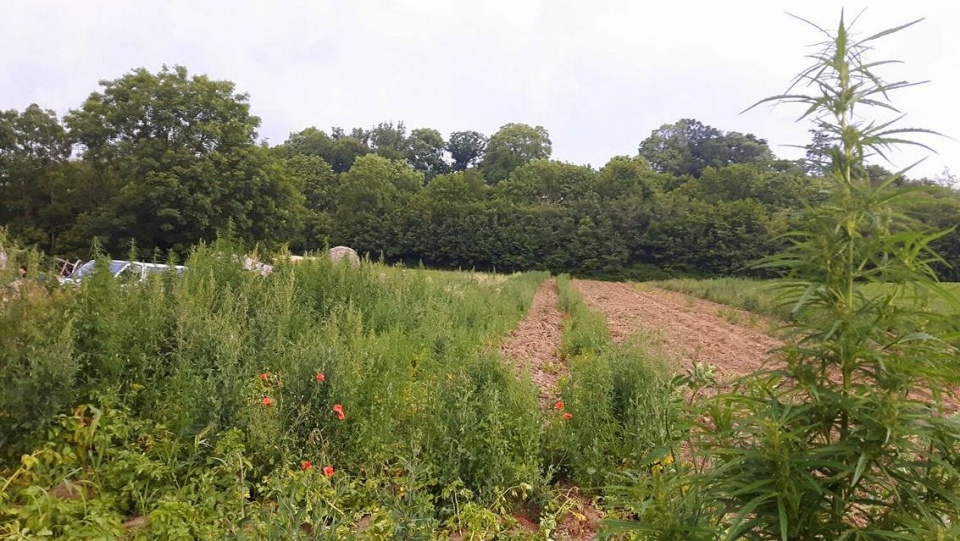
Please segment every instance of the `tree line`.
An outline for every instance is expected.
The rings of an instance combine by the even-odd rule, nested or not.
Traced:
[[[552,143],[546,128],[511,122],[489,136],[469,129],[444,135],[432,128],[407,129],[404,123],[385,122],[370,128],[305,128],[274,147],[257,140],[260,119],[250,113],[249,96],[236,92],[234,85],[174,66],[153,73],[141,68],[109,81],[63,117],[32,104],[23,111],[0,111],[0,224],[18,241],[64,257],[88,257],[93,238],[110,253],[164,259],[224,233],[247,245],[272,250],[284,244],[296,253],[342,244],[385,260],[444,267],[510,271],[539,269],[583,275],[640,278],[674,274],[717,275],[749,273],[752,262],[783,247],[782,233],[804,227],[805,208],[819,204],[823,193],[822,163],[828,162],[831,141],[815,132],[805,160],[778,160],[764,140],[752,134],[725,132],[689,118],[659,127],[639,143],[635,156],[614,156],[600,168],[551,160]],[[878,182],[893,181],[905,187],[927,185],[903,209],[904,226],[940,228],[960,223],[960,193],[953,188],[894,175],[874,164],[866,172]],[[937,267],[943,278],[960,281],[960,233],[953,231],[936,244],[946,261]]]

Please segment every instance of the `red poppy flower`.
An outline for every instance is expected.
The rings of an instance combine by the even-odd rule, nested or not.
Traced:
[[[328,477],[332,477],[334,474],[334,468],[331,466],[325,466],[322,471],[324,475]]]
[[[265,397],[261,400],[261,404],[264,406],[271,406],[273,403],[273,399],[269,397]]]
[[[569,420],[573,418],[573,416],[571,413],[567,412],[566,411],[563,415],[563,417],[565,420]]]
[[[339,420],[343,420],[345,417],[345,415],[343,411],[343,406],[340,404],[336,404],[332,407],[332,411],[336,413]]]
[[[261,373],[259,377],[261,381],[267,381],[269,378],[269,374],[267,373]]]
[[[565,405],[563,401],[557,401],[554,406],[555,409],[560,410],[564,409]]]
[[[318,372],[315,377],[316,381],[319,382],[324,382],[325,380],[325,376],[322,372]]]
[[[309,460],[304,460],[302,463],[302,468],[303,470],[307,470],[311,468],[313,466],[312,465]]]

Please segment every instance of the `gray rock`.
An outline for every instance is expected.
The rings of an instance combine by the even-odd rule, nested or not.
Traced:
[[[335,262],[344,260],[354,266],[359,265],[360,259],[356,251],[351,248],[344,246],[337,246],[330,249],[329,254],[331,261]]]

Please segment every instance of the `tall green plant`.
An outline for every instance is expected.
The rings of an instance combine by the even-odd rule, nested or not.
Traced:
[[[930,295],[949,295],[937,283],[931,263],[941,260],[929,245],[944,233],[919,233],[902,227],[897,210],[898,200],[911,194],[893,187],[895,176],[875,186],[865,173],[866,161],[902,144],[925,146],[903,137],[928,130],[896,127],[899,117],[881,122],[865,119],[870,108],[899,113],[889,100],[891,92],[915,85],[906,81],[886,83],[874,70],[893,61],[866,60],[875,40],[907,28],[917,21],[859,39],[842,17],[835,33],[812,25],[828,37],[785,94],[759,101],[797,103],[807,106],[801,118],[811,118],[830,140],[832,193],[827,203],[811,211],[810,229],[791,233],[792,246],[764,264],[786,269],[790,278],[780,295],[797,316],[790,345],[784,351],[785,367],[752,375],[749,393],[721,396],[720,403],[736,412],[729,426],[719,426],[712,453],[718,465],[709,486],[731,518],[726,539],[934,539],[956,529],[960,506],[957,422],[944,413],[941,392],[958,384],[956,348],[936,337],[937,318],[925,308]],[[865,285],[884,283],[881,294],[865,295]]]
[[[930,295],[946,296],[930,265],[940,259],[929,245],[942,234],[917,233],[906,228],[896,212],[898,201],[911,193],[892,186],[895,177],[874,185],[865,173],[866,161],[901,144],[920,144],[903,138],[926,130],[896,127],[897,118],[881,122],[865,120],[870,109],[897,112],[890,102],[890,92],[914,85],[907,82],[886,83],[874,70],[892,62],[867,60],[875,40],[907,28],[914,22],[859,39],[842,17],[834,33],[809,23],[828,38],[812,56],[813,64],[798,75],[787,92],[758,102],[798,103],[807,106],[800,119],[812,119],[831,141],[830,197],[826,203],[810,211],[809,229],[790,232],[791,247],[764,262],[762,266],[786,269],[789,277],[779,297],[795,314],[791,337],[776,367],[750,374],[734,392],[722,393],[710,402],[701,440],[713,469],[696,481],[712,503],[712,514],[695,516],[702,523],[715,524],[717,539],[825,540],[956,539],[960,534],[960,424],[944,411],[943,392],[959,384],[957,348],[938,337],[938,319],[925,308]],[[646,531],[653,538],[664,538],[661,531]],[[881,283],[867,295],[863,288]]]

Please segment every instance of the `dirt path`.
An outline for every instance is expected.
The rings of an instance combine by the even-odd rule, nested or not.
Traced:
[[[748,313],[699,299],[688,298],[683,295],[650,287],[641,290],[630,284],[577,280],[571,283],[591,308],[605,313],[612,337],[619,343],[632,334],[643,333],[681,370],[691,367],[696,362],[707,363],[715,368],[715,373],[720,381],[757,369],[769,356],[768,351],[783,344],[763,331],[767,326],[763,321]]]
[[[501,354],[514,362],[519,375],[529,366],[533,382],[540,388],[540,406],[547,407],[556,400],[556,384],[569,370],[556,354],[561,344],[562,332],[562,314],[558,307],[558,294],[555,279],[548,279],[542,283],[535,295],[526,318],[501,345]]]

